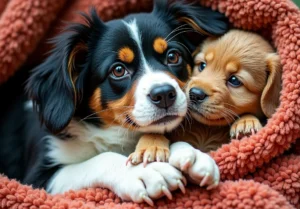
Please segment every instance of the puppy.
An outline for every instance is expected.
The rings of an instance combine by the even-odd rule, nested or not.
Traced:
[[[71,24],[66,31],[53,40],[54,48],[48,58],[41,64],[35,68],[27,84],[27,88],[37,114],[29,109],[29,103],[23,108],[18,110],[18,119],[15,114],[8,114],[16,118],[7,118],[6,122],[11,124],[11,132],[1,139],[5,141],[6,146],[1,146],[1,158],[6,159],[7,164],[14,161],[22,173],[20,178],[22,182],[39,188],[43,187],[52,194],[94,186],[104,187],[110,189],[123,199],[138,202],[145,201],[153,206],[152,199],[166,195],[171,200],[172,196],[170,192],[179,188],[184,191],[185,179],[181,172],[168,163],[155,162],[147,166],[125,166],[126,158],[133,150],[139,138],[146,133],[164,133],[172,130],[180,124],[187,111],[187,102],[182,88],[188,80],[193,66],[193,60],[190,53],[193,45],[186,37],[186,33],[195,31],[204,35],[221,35],[227,31],[227,20],[223,15],[205,8],[176,2],[169,4],[165,1],[156,1],[154,9],[151,13],[133,14],[121,19],[103,23],[93,9],[90,16],[84,14],[86,24]],[[6,150],[14,150],[9,143],[12,137],[18,138],[24,155],[15,160],[15,154]],[[7,170],[0,170],[10,177],[14,177],[14,173]],[[20,115],[27,119],[18,127]],[[41,127],[38,118],[42,123]]]
[[[203,181],[202,175],[191,175],[195,161],[202,162],[202,170],[198,167],[200,173],[207,172],[207,177],[204,182],[211,181],[218,183],[217,175],[210,174],[215,170],[215,165],[203,152],[208,152],[216,149],[222,145],[229,142],[230,136],[236,138],[257,132],[261,127],[260,119],[268,118],[272,115],[279,104],[279,95],[281,87],[281,70],[279,57],[275,52],[271,45],[259,35],[253,33],[237,30],[231,30],[222,37],[215,39],[210,38],[205,41],[196,53],[195,58],[195,65],[193,71],[193,75],[187,85],[186,91],[186,95],[188,99],[190,114],[194,121],[192,125],[188,124],[184,132],[178,132],[167,137],[175,141],[180,139],[186,142],[180,142],[171,146],[170,164],[189,174],[189,178],[196,183]],[[177,156],[174,154],[176,149]]]

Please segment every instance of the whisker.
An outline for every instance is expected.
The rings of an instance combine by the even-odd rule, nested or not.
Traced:
[[[131,108],[135,106],[120,106],[122,107],[109,108],[99,111],[93,113],[83,118],[78,122],[80,122],[88,118],[89,117],[94,115],[97,114],[107,111],[112,110],[124,108]]]
[[[179,44],[185,48],[189,53],[190,54],[192,54],[188,48],[187,49],[187,45],[186,47],[183,43],[176,41],[171,41],[169,42],[174,42]]]
[[[188,26],[188,24],[185,24],[181,25],[177,27],[173,30],[164,38],[165,40],[173,33],[179,30],[183,29],[183,27]],[[186,29],[188,29],[187,27]]]
[[[166,41],[168,42],[177,36],[183,33],[188,32],[194,32],[202,35],[204,35],[200,33],[200,32],[193,29],[189,29],[191,30],[180,31],[176,34],[167,40]]]
[[[190,32],[194,31],[191,29],[187,29],[189,30],[184,30],[180,31],[167,40],[166,41],[168,42],[177,36],[183,33]]]

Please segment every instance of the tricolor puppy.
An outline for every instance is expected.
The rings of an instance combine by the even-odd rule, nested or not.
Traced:
[[[186,92],[188,98],[190,113],[193,119],[192,125],[187,124],[186,132],[174,132],[169,138],[175,140],[184,140],[185,142],[174,143],[171,147],[170,163],[181,170],[186,172],[193,182],[203,184],[203,182],[218,182],[218,171],[214,162],[205,152],[215,150],[223,144],[229,143],[230,136],[236,138],[254,133],[262,127],[260,120],[271,117],[279,104],[279,95],[281,87],[281,69],[279,57],[269,43],[260,36],[254,33],[238,30],[231,30],[222,37],[215,39],[208,38],[196,52],[195,59],[195,64],[192,77],[187,85]],[[172,150],[178,150],[176,155],[172,155]],[[205,171],[207,178],[202,178]],[[200,164],[195,171],[195,165]]]
[[[140,136],[144,133],[164,133],[172,130],[180,124],[187,111],[187,103],[185,95],[181,89],[188,80],[194,62],[190,53],[192,44],[186,39],[186,32],[197,32],[205,35],[220,35],[227,31],[227,23],[223,15],[201,7],[188,5],[178,2],[168,5],[166,1],[156,1],[154,9],[151,13],[134,14],[118,20],[103,23],[93,10],[90,16],[85,15],[86,24],[71,24],[65,32],[53,40],[55,47],[48,58],[32,72],[27,87],[43,126],[39,124],[34,112],[27,110],[20,114],[28,117],[27,123],[21,126],[24,130],[24,156],[22,160],[23,175],[20,177],[23,183],[31,184],[35,187],[43,187],[52,194],[94,186],[109,188],[123,199],[138,202],[146,201],[152,205],[152,199],[166,195],[171,198],[171,191],[180,188],[183,192],[185,180],[181,172],[168,163],[157,162],[147,166],[126,166],[126,156],[133,151]],[[6,159],[13,157],[7,154]],[[10,177],[13,173],[6,172]]]

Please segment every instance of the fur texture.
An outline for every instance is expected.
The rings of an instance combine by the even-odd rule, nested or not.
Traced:
[[[300,15],[299,10],[292,1],[265,1],[255,0],[245,1],[219,0],[209,1],[203,0],[203,5],[219,10],[227,16],[235,27],[259,32],[270,40],[278,50],[283,68],[283,87],[280,99],[281,103],[276,112],[261,131],[254,136],[238,141],[234,141],[212,153],[218,163],[223,180],[243,178],[252,179],[260,183],[255,183],[251,180],[227,181],[221,184],[219,189],[210,192],[194,187],[188,187],[186,195],[176,193],[172,201],[162,199],[156,202],[157,206],[164,207],[186,207],[213,208],[217,207],[224,208],[249,205],[253,208],[299,208],[299,178],[300,173],[299,144],[297,140],[299,133],[299,81],[296,77],[299,73],[299,54],[298,43]],[[1,31],[7,31],[8,36],[14,33],[10,31],[17,31],[18,36],[12,36],[12,39],[3,39],[3,46],[11,52],[1,54],[0,62],[5,65],[7,59],[3,59],[3,55],[19,65],[7,65],[4,77],[11,76],[29,55],[29,51],[35,51],[33,56],[27,59],[27,63],[40,63],[49,47],[45,40],[59,32],[61,27],[61,20],[79,21],[80,17],[72,12],[80,10],[88,11],[90,5],[97,5],[97,10],[103,20],[118,18],[126,14],[138,11],[150,11],[151,1],[87,0],[78,0],[69,2],[62,12],[54,11],[50,13],[47,4],[36,4],[32,11],[25,8],[35,2],[30,0],[10,0],[1,16],[1,23],[8,25],[19,24],[20,21],[24,21],[23,15],[34,18],[33,25],[26,21],[19,27],[1,27]],[[124,203],[111,192],[105,189],[88,189],[56,196],[48,195],[42,190],[37,190],[1,176],[1,207],[8,208],[37,206],[54,207],[65,206],[80,208],[90,207],[115,208],[147,207],[143,204]],[[55,16],[57,20],[52,22],[51,30],[44,30],[39,27],[38,33],[32,33],[35,24],[46,25],[42,20]],[[5,47],[12,43],[24,43],[24,48]],[[62,7],[62,1],[58,4],[51,0],[44,1]],[[287,149],[291,150],[285,156],[281,154]],[[22,42],[20,36],[29,41]],[[24,59],[15,59],[20,56]],[[6,2],[1,0],[1,4]]]

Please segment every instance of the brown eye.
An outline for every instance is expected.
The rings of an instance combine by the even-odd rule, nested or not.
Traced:
[[[181,58],[179,53],[175,51],[170,51],[167,55],[167,60],[168,64],[175,64],[179,63],[180,59]]]
[[[115,66],[112,70],[112,73],[114,77],[119,78],[120,78],[127,74],[127,72],[124,66],[120,65]]]

